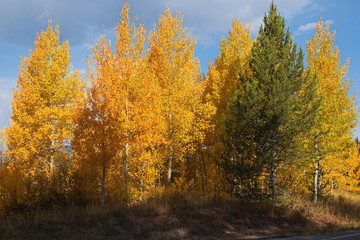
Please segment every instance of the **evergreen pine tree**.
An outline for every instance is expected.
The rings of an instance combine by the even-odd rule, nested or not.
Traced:
[[[229,116],[225,116],[224,120],[226,136],[224,140],[228,150],[223,162],[226,170],[238,178],[237,183],[238,192],[249,195],[248,189],[252,194],[256,192],[276,198],[278,194],[278,184],[277,173],[280,166],[290,162],[293,157],[298,154],[297,144],[300,135],[306,131],[315,111],[315,104],[310,107],[314,84],[312,84],[313,79],[309,79],[304,73],[303,54],[293,42],[290,32],[285,29],[285,22],[278,12],[276,6],[272,2],[269,12],[264,18],[264,26],[260,26],[259,35],[253,46],[250,62],[250,68],[251,74],[246,74],[240,77],[239,89],[235,91],[232,101],[228,105]]]

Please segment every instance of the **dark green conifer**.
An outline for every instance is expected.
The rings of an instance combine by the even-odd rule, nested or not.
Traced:
[[[304,71],[302,50],[297,48],[293,41],[289,30],[285,30],[285,22],[277,10],[276,6],[272,3],[269,11],[264,18],[264,25],[260,27],[259,35],[252,49],[252,55],[250,61],[251,74],[246,75],[251,77],[240,76],[239,87],[228,107],[229,115],[224,117],[224,140],[227,150],[222,159],[223,166],[231,178],[236,180],[232,182],[236,192],[243,196],[252,196],[255,192],[257,196],[270,196],[276,199],[278,192],[278,184],[277,173],[279,166],[283,163],[290,163],[295,156],[299,157],[298,141],[300,137],[308,129],[314,114],[316,105],[312,99],[314,86],[313,81],[306,76]]]

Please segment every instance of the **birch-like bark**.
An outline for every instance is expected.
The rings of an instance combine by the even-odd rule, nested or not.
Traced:
[[[168,162],[167,177],[167,182],[169,186],[171,183],[172,172],[173,156],[173,127],[172,118],[172,114],[170,111],[169,116],[169,141],[170,139],[169,148]]]

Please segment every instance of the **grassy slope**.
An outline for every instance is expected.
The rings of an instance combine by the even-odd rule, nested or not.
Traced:
[[[25,214],[13,213],[0,218],[0,239],[133,239],[229,239],[262,236],[285,235],[295,235],[333,231],[347,228],[360,227],[360,202],[341,197],[327,200],[316,206],[308,202],[299,200],[284,204],[276,204],[261,202],[228,201],[212,202],[202,202],[182,199],[170,200],[151,200],[128,207],[122,206],[113,206],[104,208],[96,206],[88,207],[70,207],[63,209],[41,210]]]

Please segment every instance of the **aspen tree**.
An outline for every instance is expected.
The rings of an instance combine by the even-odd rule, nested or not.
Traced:
[[[317,77],[318,81],[317,94],[318,98],[321,98],[321,103],[312,132],[313,136],[311,140],[314,151],[315,157],[313,166],[314,170],[313,174],[314,178],[314,199],[315,203],[326,187],[330,192],[333,188],[335,183],[339,185],[338,187],[345,186],[345,183],[351,179],[345,177],[351,175],[351,171],[356,167],[354,151],[354,142],[352,139],[352,131],[356,124],[356,117],[357,117],[354,97],[349,97],[348,93],[351,83],[346,78],[349,65],[349,60],[344,65],[340,65],[340,54],[339,49],[334,46],[335,36],[335,32],[330,32],[330,26],[321,20],[316,25],[315,35],[311,40],[307,42],[307,61],[309,65],[309,73]]]
[[[97,193],[98,179],[100,182],[101,190],[100,194],[101,204],[105,205],[108,169],[109,169],[117,152],[118,145],[116,143],[120,141],[117,131],[116,117],[111,102],[113,91],[111,84],[117,77],[114,67],[114,57],[110,48],[110,41],[103,35],[92,49],[91,62],[88,60],[88,75],[91,86],[87,93],[87,98],[79,103],[77,114],[75,118],[76,128],[74,139],[72,143],[77,168],[84,181],[82,190],[91,197],[93,192]]]
[[[150,54],[149,61],[151,70],[154,74],[156,81],[160,83],[162,102],[162,115],[165,120],[166,128],[163,134],[166,143],[162,145],[164,159],[165,171],[163,171],[163,180],[168,185],[177,180],[183,179],[184,173],[184,168],[188,162],[187,160],[194,150],[194,140],[203,141],[203,131],[207,126],[206,124],[200,125],[196,124],[199,116],[208,116],[206,107],[202,104],[201,99],[203,89],[203,85],[200,80],[200,74],[199,61],[194,57],[195,41],[192,36],[188,35],[182,25],[183,17],[179,12],[174,18],[168,8],[164,15],[159,15],[159,19],[150,35]]]
[[[71,68],[68,42],[60,43],[60,35],[59,26],[53,27],[50,20],[47,29],[36,36],[34,50],[30,50],[30,56],[21,58],[17,88],[14,92],[12,103],[12,113],[10,125],[5,131],[4,141],[7,149],[6,154],[7,158],[11,160],[11,166],[21,175],[17,176],[28,180],[28,190],[22,190],[31,192],[36,187],[46,199],[44,190],[48,189],[50,185],[54,185],[55,176],[60,174],[67,169],[70,163],[69,144],[73,136],[73,130],[72,116],[76,103],[83,95],[82,89],[84,85],[77,71],[71,73]],[[64,186],[64,181],[57,186]],[[59,187],[55,191],[62,191]]]
[[[150,68],[148,59],[149,53],[145,47],[147,38],[145,37],[146,31],[143,24],[137,27],[130,20],[129,13],[130,9],[128,4],[125,4],[121,13],[121,19],[116,29],[116,39],[115,54],[116,64],[115,68],[119,78],[114,84],[114,88],[116,91],[114,98],[114,104],[117,108],[118,120],[121,120],[118,135],[124,134],[122,143],[124,151],[119,154],[123,161],[124,176],[126,196],[131,198],[138,197],[146,191],[151,189],[155,186],[155,182],[160,176],[158,170],[160,164],[156,152],[155,147],[159,145],[163,142],[162,132],[164,127],[164,120],[161,114],[161,90],[159,84]]]
[[[250,36],[250,26],[247,24],[242,24],[236,19],[234,19],[228,34],[220,43],[219,54],[214,63],[211,63],[205,81],[204,101],[210,103],[215,107],[216,111],[211,120],[212,127],[207,133],[205,147],[202,151],[203,159],[202,169],[200,174],[207,176],[202,179],[212,188],[212,192],[218,192],[222,182],[221,168],[220,170],[215,161],[224,150],[224,147],[221,140],[223,133],[223,117],[227,115],[227,106],[231,99],[236,89],[240,87],[239,76],[249,74],[249,59],[253,42]]]
[[[149,56],[145,47],[146,41],[144,25],[137,27],[130,22],[129,13],[130,9],[128,4],[124,4],[121,14],[121,19],[115,30],[116,39],[114,52],[111,48],[111,43],[103,36],[93,49],[92,60],[93,71],[89,68],[89,76],[91,84],[87,100],[84,104],[78,120],[77,134],[73,144],[76,148],[76,156],[79,160],[79,171],[83,172],[83,179],[92,179],[92,188],[87,190],[91,195],[96,194],[97,180],[96,176],[100,176],[101,188],[101,204],[105,205],[106,195],[114,200],[119,199],[130,202],[136,198],[141,198],[144,193],[153,189],[160,174],[158,169],[160,164],[155,148],[162,143],[162,131],[163,120],[161,113],[160,89],[158,83],[149,68],[148,60]]]
[[[219,54],[214,63],[211,63],[209,69],[205,82],[206,82],[206,89],[204,93],[208,99],[210,99],[216,107],[216,122],[217,120],[216,128],[220,128],[222,115],[226,112],[227,105],[231,99],[235,90],[239,87],[239,75],[244,75],[249,73],[249,59],[253,42],[250,36],[250,28],[248,24],[242,24],[235,18],[232,23],[231,28],[227,36],[221,40],[220,45]]]

